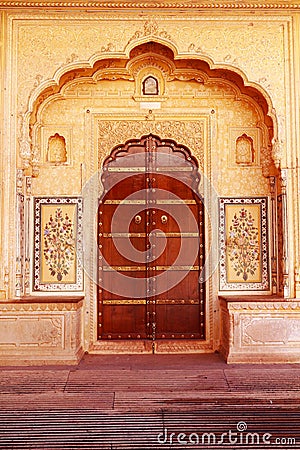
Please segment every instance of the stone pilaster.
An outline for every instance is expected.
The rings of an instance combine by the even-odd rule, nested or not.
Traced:
[[[295,181],[295,206],[297,213],[297,218],[298,218],[296,231],[298,238],[300,235],[300,204],[299,200],[300,192],[300,129],[299,125],[300,121],[300,59],[299,57],[295,59],[295,89],[296,93],[295,100],[295,117],[296,147],[296,158]],[[295,289],[296,297],[300,299],[300,244],[298,240],[298,245],[295,254]],[[299,56],[300,52],[300,13],[298,13],[295,18],[295,36],[294,40],[295,50],[294,54]]]

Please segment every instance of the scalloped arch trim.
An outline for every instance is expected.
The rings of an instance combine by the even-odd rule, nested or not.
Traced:
[[[273,137],[276,141],[278,132],[277,120],[271,99],[262,87],[249,81],[246,75],[240,69],[227,65],[217,65],[209,57],[204,57],[199,53],[190,49],[188,53],[179,54],[174,43],[170,42],[164,30],[157,29],[155,23],[146,23],[143,31],[147,35],[134,35],[128,43],[124,52],[120,53],[109,51],[92,55],[87,61],[79,61],[70,63],[58,69],[52,78],[41,83],[32,93],[29,99],[29,107],[23,118],[22,137],[21,141],[24,142],[21,153],[25,159],[24,166],[32,163],[28,145],[31,140],[29,136],[29,128],[38,121],[39,112],[46,103],[60,97],[69,83],[89,80],[96,83],[102,79],[115,80],[121,78],[125,79],[136,80],[142,68],[141,58],[149,59],[149,67],[159,61],[167,67],[166,73],[161,75],[164,79],[162,85],[166,80],[170,81],[174,79],[187,80],[194,79],[199,81],[197,74],[202,75],[200,83],[209,79],[218,81],[228,82],[239,91],[241,95],[249,98],[252,102],[259,106],[266,119],[266,123],[273,128]],[[108,60],[114,60],[113,66],[107,65]],[[189,71],[184,71],[185,61]],[[137,74],[133,69],[137,64]]]
[[[228,64],[215,64],[212,59],[197,52],[190,51],[187,53],[179,54],[176,45],[168,40],[166,36],[158,36],[149,35],[145,36],[134,36],[128,43],[123,53],[113,51],[93,54],[87,61],[76,61],[59,68],[55,73],[52,79],[45,80],[32,92],[28,102],[28,110],[26,114],[29,117],[38,106],[48,97],[55,95],[60,92],[62,88],[69,80],[68,75],[74,78],[93,77],[94,73],[98,71],[97,64],[99,64],[101,69],[101,61],[110,59],[121,60],[127,60],[128,64],[132,60],[134,51],[140,47],[153,43],[172,52],[173,61],[180,60],[188,60],[201,61],[207,65],[210,71],[222,71],[235,76],[240,79],[241,84],[247,89],[247,87],[257,92],[257,94],[262,96],[268,106],[266,114],[272,118],[275,130],[276,130],[276,118],[273,112],[273,105],[270,97],[263,87],[254,82],[250,82],[244,72],[238,68]],[[162,30],[161,33],[166,33]]]

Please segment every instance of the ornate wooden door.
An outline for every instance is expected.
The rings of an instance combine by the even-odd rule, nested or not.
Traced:
[[[98,338],[105,339],[204,339],[205,334],[204,284],[201,280],[204,261],[204,216],[203,205],[197,191],[199,177],[196,161],[191,155],[188,149],[170,140],[162,140],[150,134],[139,140],[132,140],[114,149],[104,164],[102,180],[104,191],[99,205],[98,238],[99,253],[98,304],[99,323]]]

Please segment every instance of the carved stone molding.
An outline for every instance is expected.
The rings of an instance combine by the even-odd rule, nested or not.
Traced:
[[[275,165],[278,169],[280,167],[281,159],[282,161],[283,151],[283,141],[276,138],[272,140],[272,154]]]
[[[164,139],[174,139],[176,136],[176,141],[182,145],[187,146],[198,160],[200,170],[204,171],[204,146],[205,120],[192,120],[188,121],[170,120],[115,120],[112,117],[112,120],[98,120],[98,140],[99,168],[105,155],[106,157],[116,145],[120,144],[133,137],[137,138],[150,133],[159,136]]]
[[[24,173],[22,169],[18,169],[16,173],[16,190],[17,194],[22,194],[23,192],[23,191]]]
[[[212,344],[209,342],[202,342],[198,341],[198,342],[188,340],[183,342],[162,341],[164,340],[155,342],[155,353],[159,354],[180,353],[188,354],[189,353],[197,353],[208,352],[212,351]]]
[[[253,311],[258,311],[260,312],[272,310],[273,311],[300,311],[300,302],[290,302],[286,301],[278,302],[249,302],[242,303],[244,302],[239,303],[233,302],[228,305],[229,310],[236,311],[247,311],[250,313]]]
[[[107,354],[115,353],[113,354],[136,353],[140,354],[145,353],[149,354],[152,352],[152,341],[147,341],[97,341],[89,350],[97,353]],[[155,353],[159,354],[182,353],[195,353],[212,352],[212,346],[210,342],[192,341],[184,341],[186,342],[164,341],[155,343]]]
[[[36,347],[58,347],[63,348],[63,316],[40,316],[28,315],[20,317],[10,316],[4,316],[0,315],[1,331],[1,341],[2,345],[13,345],[18,348],[28,348],[34,343]]]
[[[31,151],[31,139],[29,133],[29,128],[27,119],[25,114],[21,115],[20,113],[20,118],[21,126],[20,124],[19,143],[19,150],[20,156],[22,160],[24,170],[25,169],[27,169],[30,165],[31,160],[32,156]]]
[[[151,19],[147,20],[144,24],[144,29],[140,31],[136,31],[134,35],[129,39],[128,44],[132,42],[133,41],[138,40],[152,36],[154,36],[169,40],[171,40],[172,39],[170,35],[164,30],[160,29],[157,22],[155,20]]]
[[[300,5],[299,0],[296,0],[291,3],[285,1],[261,2],[250,0],[247,2],[229,2],[225,1],[213,2],[212,0],[208,0],[205,2],[199,2],[195,3],[185,2],[165,2],[161,1],[155,2],[112,2],[92,1],[87,3],[78,1],[72,2],[67,2],[33,1],[5,1],[1,3],[2,8],[56,8],[95,9],[178,9],[191,9],[196,10],[200,9],[209,10],[279,10],[300,10]]]
[[[44,302],[38,303],[29,303],[16,302],[12,303],[1,303],[0,317],[4,313],[13,312],[20,313],[29,312],[31,313],[36,312],[40,313],[52,311],[50,312],[66,312],[77,311],[78,307],[77,303],[64,302],[60,303],[61,302],[51,303],[53,302],[45,303]],[[82,305],[82,301],[79,305],[80,306]]]
[[[32,176],[34,177],[38,176],[39,172],[40,160],[40,150],[39,146],[32,143],[32,139],[30,135],[30,127],[29,122],[30,116],[28,112],[24,114],[20,113],[19,115],[20,125],[20,129],[18,138],[19,144],[19,153],[22,163],[22,168],[26,170],[27,169],[31,168]]]

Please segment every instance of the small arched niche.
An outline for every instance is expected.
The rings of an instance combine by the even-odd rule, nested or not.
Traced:
[[[149,75],[143,80],[142,85],[142,94],[147,96],[148,95],[155,95],[153,96],[159,95],[159,83],[157,78],[151,75]]]
[[[48,138],[48,145],[46,159],[47,163],[59,165],[64,164],[68,161],[67,160],[66,141],[64,137],[58,133],[56,133]]]
[[[235,154],[235,161],[237,165],[241,165],[250,166],[254,164],[255,158],[255,152],[253,144],[253,139],[245,134],[243,134],[236,139]]]

